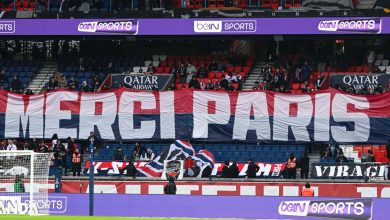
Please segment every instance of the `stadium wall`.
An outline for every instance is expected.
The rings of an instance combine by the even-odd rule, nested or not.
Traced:
[[[299,196],[301,190],[304,186],[305,182],[296,183],[286,182],[230,182],[198,181],[180,181],[175,183],[177,184],[177,194],[184,195],[208,195],[231,196]],[[330,183],[310,182],[315,192],[315,196],[324,197],[339,197],[362,198],[390,198],[390,183]],[[167,181],[104,181],[100,180],[95,182],[94,192],[98,194],[122,194],[145,195],[159,195],[164,194],[163,189]],[[89,192],[88,184],[88,180],[62,180],[62,193],[79,193],[84,194]],[[52,184],[52,190],[54,190],[54,184]]]

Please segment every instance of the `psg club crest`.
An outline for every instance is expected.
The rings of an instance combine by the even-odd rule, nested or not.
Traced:
[[[176,161],[164,161],[164,170],[162,175],[162,179],[166,180],[168,176],[174,177],[176,179],[182,179],[183,177],[184,162],[182,160],[178,160]]]

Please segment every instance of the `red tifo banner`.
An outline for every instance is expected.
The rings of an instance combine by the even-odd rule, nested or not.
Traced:
[[[280,142],[362,143],[380,144],[387,143],[390,138],[390,93],[368,96],[351,95],[332,89],[306,94],[297,95],[260,91],[236,92],[183,90],[159,92],[146,92],[119,89],[100,93],[83,93],[75,91],[60,90],[32,96],[16,94],[0,90],[0,138],[22,138],[26,137],[49,138],[56,133],[62,138],[68,137],[86,139],[91,131],[95,131],[99,138],[111,140],[185,140],[267,142],[271,143]]]

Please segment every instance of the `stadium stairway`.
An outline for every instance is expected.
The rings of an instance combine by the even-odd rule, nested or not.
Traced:
[[[58,66],[56,62],[45,62],[38,71],[38,73],[34,78],[29,84],[28,88],[31,89],[34,94],[38,94],[39,93],[41,88],[47,83],[49,82],[50,78],[51,77],[52,77],[54,72],[57,70]]]
[[[252,90],[254,86],[256,81],[260,82],[259,83],[263,82],[263,74],[261,70],[261,68],[265,66],[265,63],[263,62],[257,62],[254,66],[253,68],[247,76],[244,83],[243,88],[243,90]]]

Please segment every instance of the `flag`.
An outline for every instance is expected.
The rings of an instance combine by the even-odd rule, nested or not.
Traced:
[[[143,166],[138,168],[138,176],[149,177],[161,177],[164,167],[164,161],[169,161],[184,160],[189,157],[193,158],[201,171],[200,174],[201,175],[203,170],[207,167],[213,168],[215,161],[214,157],[210,151],[206,150],[201,150],[197,153],[190,143],[182,140],[177,140],[172,144],[170,145],[168,149],[158,154],[152,161],[147,164]]]

